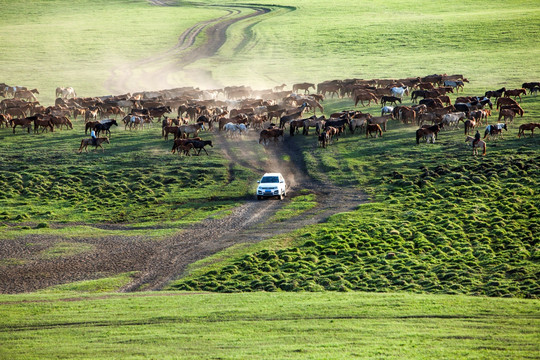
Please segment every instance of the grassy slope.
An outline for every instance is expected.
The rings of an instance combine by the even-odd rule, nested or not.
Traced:
[[[267,15],[266,19],[253,28],[255,45],[242,54],[228,59],[228,49],[222,49],[223,57],[218,57],[211,63],[214,73],[226,83],[260,83],[268,87],[285,82],[290,86],[295,82],[318,82],[335,78],[386,78],[425,75],[435,73],[464,74],[477,84],[497,88],[501,84],[540,77],[540,49],[536,39],[540,29],[540,8],[536,1],[499,1],[496,7],[488,7],[485,3],[476,1],[463,1],[440,4],[429,1],[401,2],[373,1],[356,4],[346,1],[336,1],[331,4],[323,0],[305,0],[292,3],[287,1],[272,2],[281,5],[294,5],[298,10],[283,13],[279,16]]]
[[[510,299],[489,299],[477,297],[398,294],[334,293],[306,294],[156,294],[85,296],[78,298],[78,292],[59,295],[29,295],[1,296],[0,358],[24,358],[28,354],[41,359],[61,357],[76,358],[213,358],[231,359],[246,358],[365,358],[458,358],[479,359],[535,357],[539,349],[536,341],[539,337],[538,302]]]
[[[88,303],[59,302],[4,305],[1,357],[24,357],[40,348],[42,357],[68,356],[75,357],[116,356],[118,349],[133,357],[166,356],[229,356],[330,357],[375,356],[412,357],[522,358],[535,356],[538,351],[538,320],[528,314],[538,314],[538,301],[399,294],[276,294],[224,295],[190,298],[190,306],[166,298],[117,301],[105,299]],[[413,128],[393,125],[383,141],[349,137],[324,152],[315,150],[315,139],[302,139],[310,170],[315,176],[323,170],[330,178],[349,186],[358,186],[372,193],[376,202],[351,214],[336,216],[329,224],[304,231],[305,237],[292,237],[295,246],[283,249],[291,259],[307,248],[300,248],[308,239],[335,253],[317,254],[340,279],[332,280],[348,289],[346,276],[359,277],[354,266],[329,267],[356,258],[338,257],[345,252],[359,256],[375,278],[374,287],[364,278],[368,290],[402,289],[419,281],[405,275],[411,269],[443,288],[419,289],[412,286],[409,291],[474,293],[474,286],[491,295],[538,296],[537,222],[538,182],[521,165],[537,163],[538,139],[516,140],[514,127],[510,130],[513,137],[488,148],[488,158],[472,160],[462,145],[461,130],[445,134],[435,146],[413,146]],[[380,17],[381,3],[363,4],[352,17],[349,5],[333,4],[331,11],[320,2],[294,2],[301,10],[265,21],[254,27],[258,42],[253,51],[238,58],[240,67],[220,58],[214,72],[225,82],[242,83],[265,72],[266,85],[350,77],[391,77],[421,75],[437,72],[463,73],[470,78],[469,93],[474,94],[503,85],[518,87],[522,81],[538,79],[538,46],[533,35],[538,33],[538,5],[534,2],[503,2],[485,16],[485,5],[475,2],[445,3],[446,9],[428,7],[399,9],[397,4],[383,5],[401,16]],[[146,166],[163,159],[172,163],[165,171],[154,165],[151,170],[166,178],[184,164],[162,153],[166,148],[149,141],[150,147],[161,151],[141,151],[141,142],[157,136],[119,133],[114,145],[128,153],[125,160],[92,155],[82,158],[71,155],[80,136],[68,131],[38,138],[9,134],[2,129],[2,171],[8,163],[27,166],[21,180],[12,179],[14,167],[3,173],[10,186],[37,180],[51,184],[59,176],[95,187],[94,169],[125,183],[124,189],[139,181],[152,182]],[[32,52],[33,38],[51,38],[49,31],[35,31],[24,39],[30,45],[7,46],[0,59],[3,81],[48,89],[47,94],[63,83],[87,90],[80,95],[100,94],[113,61],[105,64],[84,61],[92,57],[84,55],[72,61],[83,64],[85,70],[59,71],[55,57],[40,56],[41,65],[16,59],[39,56]],[[16,186],[2,202],[9,205],[1,216],[9,216],[23,206],[34,212],[34,221],[50,221],[39,216],[70,217],[58,210],[71,203],[54,204],[58,194],[44,197],[49,203],[23,195],[36,194],[33,188]],[[3,2],[1,17],[10,14],[10,22],[0,21],[3,30],[9,30],[9,42],[28,27],[12,23],[13,15],[30,11],[29,2]],[[66,329],[60,326],[14,332],[8,327],[15,323],[42,326],[51,319],[76,320],[78,315],[84,324]],[[59,150],[51,158],[39,158],[38,165],[54,163],[55,167],[34,167],[28,160],[33,158],[29,146],[36,146],[36,154],[48,154],[43,139],[53,142]],[[89,210],[83,221],[102,221],[98,211],[84,201],[88,193],[79,186],[70,196]],[[525,99],[526,117],[518,121],[537,121],[540,111],[537,100]],[[125,39],[118,44],[133,61],[146,51]],[[167,48],[180,32],[175,29],[167,37],[151,39],[157,50]],[[217,317],[233,316],[219,326],[206,315],[227,304],[231,312],[217,312]],[[282,321],[244,321],[254,314],[272,315],[277,310]],[[179,324],[162,324],[171,313],[179,318],[201,313],[193,324],[182,318]],[[409,234],[424,234],[425,255],[415,252],[416,244]],[[90,284],[70,288],[79,290],[114,289],[115,285]],[[351,107],[350,101],[327,102],[328,112]],[[122,194],[120,200],[134,203],[138,221],[145,218],[142,205]],[[458,219],[457,227],[442,239],[438,234],[426,236],[426,229],[445,234],[451,220]],[[482,241],[464,236],[470,228],[477,232],[476,220],[480,220]],[[330,314],[336,318],[323,322],[307,319],[310,314]],[[94,326],[86,323],[89,318],[112,322],[114,327]],[[166,21],[148,21],[162,32],[171,28]],[[427,229],[423,217],[440,216],[432,229]],[[114,323],[117,319],[158,325],[136,326]],[[432,174],[440,164],[451,172],[438,178]],[[70,54],[77,54],[79,36],[73,33]],[[51,295],[25,295],[38,301],[59,298]],[[41,30],[49,28],[55,12],[44,22],[37,18]],[[490,191],[470,182],[475,176],[486,182]],[[389,47],[394,36],[410,46]],[[159,186],[156,199],[167,197],[169,190]],[[471,318],[443,318],[461,311]],[[357,311],[367,311],[373,318],[355,318]],[[269,256],[269,251],[251,254],[254,260]],[[369,255],[357,245],[372,243]],[[340,247],[351,247],[346,239],[351,237],[356,248],[343,251]],[[396,259],[385,259],[388,252],[398,249]],[[505,189],[494,201],[490,190]],[[448,198],[438,200],[436,193],[445,189]],[[2,296],[1,301],[20,300],[24,297]],[[404,180],[387,176],[394,171],[404,175]],[[456,276],[441,280],[438,276],[454,271]],[[169,9],[158,16],[179,17]],[[508,168],[503,175],[494,167],[500,164]],[[486,171],[485,165],[498,177],[477,173]],[[259,271],[259,261],[245,272]],[[89,12],[89,3],[80,1],[79,6]],[[145,205],[145,192],[135,192]],[[389,26],[397,21],[403,26],[395,30]],[[424,178],[424,164],[433,180]],[[473,218],[469,211],[478,209],[479,218]],[[141,29],[138,21],[131,21],[132,28]],[[412,314],[419,317],[405,320],[402,315]],[[403,27],[416,17],[415,26]],[[427,190],[417,183],[428,180]],[[79,174],[63,172],[76,167]],[[532,225],[524,225],[525,217],[532,219]],[[292,58],[290,54],[302,54],[301,60]],[[80,84],[71,82],[81,74]],[[105,11],[96,19],[107,19]],[[483,259],[473,251],[484,251]],[[152,315],[140,311],[150,307]],[[524,231],[531,235],[515,238]],[[283,346],[295,342],[303,346]],[[299,261],[304,269],[312,266]],[[90,27],[92,33],[103,27]],[[478,202],[464,199],[479,197]],[[456,283],[463,288],[450,289]],[[392,51],[396,56],[382,56]]]
[[[89,1],[84,0],[68,1],[61,0],[49,1],[18,1],[0,0],[0,30],[2,34],[2,52],[0,56],[1,81],[11,85],[22,85],[40,90],[39,100],[45,104],[53,103],[56,86],[73,86],[80,96],[99,96],[111,93],[104,86],[113,69],[164,51],[175,45],[179,36],[184,30],[198,22],[224,15],[224,11],[217,9],[201,9],[187,5],[180,7],[168,7],[150,6],[145,0]]]
[[[18,236],[30,233],[39,233],[72,236],[88,233],[88,227],[73,228],[74,225],[108,222],[118,223],[129,222],[133,227],[133,234],[137,233],[137,228],[159,227],[169,233],[185,223],[196,221],[209,215],[231,207],[246,196],[254,175],[244,169],[234,168],[230,171],[226,160],[219,157],[214,149],[208,148],[212,156],[182,157],[169,153],[173,142],[160,139],[161,131],[157,125],[152,128],[140,131],[124,131],[123,126],[112,128],[111,144],[105,144],[106,152],[76,153],[84,128],[79,119],[74,130],[62,130],[37,136],[23,132],[11,133],[11,129],[0,129],[4,150],[0,156],[3,165],[0,171],[0,184],[5,190],[0,196],[0,219],[7,223],[15,224],[20,223],[24,227],[8,227],[7,236]],[[65,223],[71,226],[60,229],[29,229],[27,225],[33,228],[38,223],[50,224]],[[210,135],[202,133],[203,137],[211,139]]]

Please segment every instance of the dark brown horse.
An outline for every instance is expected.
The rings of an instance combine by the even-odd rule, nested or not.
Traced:
[[[28,132],[29,133],[30,133],[30,129],[33,123],[33,119],[23,118],[16,118],[10,120],[10,125],[13,129],[13,133],[15,133],[15,130],[17,126],[19,126],[23,128],[27,128]]]
[[[50,116],[45,117],[47,118],[41,118],[35,117],[34,120],[34,133],[38,133],[41,126],[42,130],[43,133],[46,129],[47,131],[49,128],[52,133],[54,130],[54,125],[52,120]]]
[[[429,141],[429,138],[431,138],[433,144],[435,139],[437,139],[438,132],[442,129],[442,125],[438,124],[430,126],[426,125],[422,126],[421,128],[416,131],[416,141],[418,145],[419,143],[420,138],[425,137],[430,137],[426,140]]]
[[[371,134],[375,133],[375,137],[377,137],[377,135],[380,137],[382,137],[382,130],[379,124],[367,124],[366,129],[366,138],[370,137],[368,136],[374,136]]]
[[[284,135],[283,129],[273,128],[269,128],[271,129],[265,129],[261,131],[259,140],[259,144],[263,143],[263,145],[267,145],[270,140],[273,140],[276,144],[280,136],[281,137],[283,138],[283,133]]]

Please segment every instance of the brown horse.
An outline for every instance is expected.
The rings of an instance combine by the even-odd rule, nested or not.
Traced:
[[[162,128],[162,138],[163,136],[165,140],[168,140],[168,135],[169,133],[173,134],[173,135],[176,140],[178,131],[178,126],[166,126]]]
[[[271,129],[265,129],[261,131],[259,140],[259,144],[264,143],[262,144],[266,146],[270,140],[273,140],[275,144],[279,140],[279,136],[283,138],[283,133],[284,135],[283,129],[273,128],[269,128]]]
[[[508,97],[513,96],[514,98],[519,97],[520,101],[522,100],[521,98],[521,94],[526,95],[526,90],[523,88],[519,88],[521,89],[506,90],[504,93],[504,97]]]
[[[304,90],[305,95],[306,94],[309,93],[309,89],[311,88],[315,89],[315,84],[309,83],[297,83],[299,84],[294,84],[292,87],[292,92],[294,93],[298,93],[299,90]]]
[[[534,131],[534,130],[536,127],[540,128],[540,123],[526,123],[528,124],[523,124],[519,127],[518,138],[521,138],[522,134],[525,137],[524,131],[531,131],[531,137],[533,137]]]
[[[92,138],[86,138],[81,140],[81,144],[79,149],[79,153],[81,153],[83,149],[87,152],[88,152],[87,147],[90,145],[94,146],[96,151],[97,147],[103,148],[102,149],[104,153],[104,149],[101,144],[106,142],[106,143],[110,144],[109,138],[107,137],[98,137],[100,138],[96,138],[96,141],[95,146],[92,142]]]
[[[50,129],[52,133],[54,130],[54,125],[52,120],[50,116],[49,116],[45,118],[37,118],[39,117],[34,118],[34,133],[38,133],[39,132],[39,128],[42,127],[42,132],[49,129]]]
[[[194,147],[193,143],[191,141],[187,139],[178,139],[174,140],[173,146],[171,151],[173,154],[178,151],[179,155],[191,156],[190,154],[190,150]]]
[[[467,135],[474,129],[478,126],[478,122],[474,119],[469,119],[464,122],[464,134]]]
[[[367,101],[369,103],[366,105],[370,106],[371,102],[371,101],[375,101],[376,104],[378,104],[378,99],[376,95],[370,92],[363,91],[363,92],[358,93],[355,97],[355,108],[359,102],[360,102],[362,106],[365,106],[363,101]]]
[[[381,126],[378,124],[367,124],[366,129],[366,138],[370,137],[368,136],[373,136],[372,134],[374,133],[375,135],[374,137],[376,138],[377,136],[382,137],[383,136]]]
[[[427,137],[426,143],[427,142],[428,142],[430,138],[432,139],[432,143],[434,143],[435,139],[437,139],[438,132],[442,129],[442,125],[438,124],[430,126],[426,125],[425,125],[420,128],[416,131],[416,141],[418,145],[421,137]]]
[[[13,129],[13,133],[15,133],[15,130],[17,126],[19,126],[23,128],[27,128],[28,132],[29,133],[30,133],[30,129],[33,123],[33,119],[23,118],[16,118],[10,120],[10,125]]]
[[[99,121],[91,121],[86,123],[85,124],[85,134],[87,134],[88,129],[93,130],[97,124],[99,124]]]
[[[504,122],[508,122],[512,123],[516,114],[516,112],[510,109],[504,109],[500,111],[498,121],[500,122],[502,117],[503,119],[504,117]]]

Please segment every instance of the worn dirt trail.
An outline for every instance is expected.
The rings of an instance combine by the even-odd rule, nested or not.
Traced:
[[[229,172],[234,176],[233,163],[260,173],[278,171],[283,173],[290,187],[288,197],[292,196],[301,189],[307,189],[316,194],[318,206],[298,216],[276,224],[266,221],[288,201],[266,200],[257,202],[254,195],[229,215],[219,219],[206,219],[167,239],[157,241],[141,236],[115,236],[91,237],[75,240],[86,245],[91,249],[80,254],[52,259],[44,259],[39,255],[42,251],[59,242],[74,240],[44,236],[30,235],[6,242],[0,249],[0,259],[22,259],[21,263],[4,266],[0,272],[0,293],[16,293],[33,291],[58,284],[97,278],[135,270],[139,274],[120,291],[160,290],[170,281],[182,275],[189,264],[207,257],[235,244],[256,242],[313,224],[323,222],[334,214],[353,210],[368,199],[357,189],[338,187],[327,181],[316,181],[307,174],[300,148],[293,138],[286,137],[284,142],[267,148],[268,161],[261,163],[256,160],[257,156],[251,153],[257,145],[257,135],[253,133],[240,142],[219,136],[215,137],[215,149],[219,149],[230,161]],[[177,44],[168,51],[112,71],[107,84],[112,88],[127,87],[139,67],[149,63],[157,63],[172,56],[180,68],[204,58],[213,56],[226,41],[226,31],[230,25],[248,18],[262,15],[270,11],[270,7],[250,6],[254,12],[240,17],[239,5],[229,9],[226,15],[198,24],[187,30],[180,36]],[[207,31],[209,41],[197,47],[193,46],[195,38],[203,32]],[[151,0],[154,5],[169,6],[167,1]],[[122,234],[122,225],[115,225],[113,229]],[[240,143],[243,147],[241,154],[234,150]]]

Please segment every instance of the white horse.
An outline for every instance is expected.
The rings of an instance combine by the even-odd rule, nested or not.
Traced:
[[[400,87],[395,87],[391,88],[391,92],[393,96],[398,97],[401,99],[402,99],[404,94],[409,95],[409,89],[407,86],[404,86]]]
[[[225,124],[224,128],[225,132],[231,136],[239,136],[247,132],[247,128],[245,124],[237,124],[230,122],[226,124]]]
[[[381,116],[385,115],[386,114],[392,114],[392,113],[394,109],[394,107],[390,106],[384,106],[381,110]]]
[[[68,87],[66,88],[62,88],[62,98],[66,99],[69,97],[76,98],[77,96],[77,95],[72,87]]]
[[[459,120],[466,119],[466,114],[463,112],[457,112],[455,113],[445,114],[442,118],[442,123],[446,126],[454,128],[457,128],[459,124]]]

